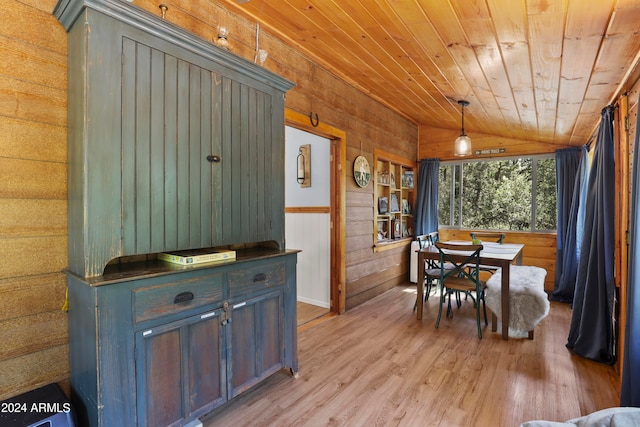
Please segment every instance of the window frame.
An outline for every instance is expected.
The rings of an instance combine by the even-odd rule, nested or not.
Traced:
[[[531,193],[531,214],[530,221],[531,227],[527,230],[505,230],[474,228],[478,230],[491,231],[543,233],[553,233],[557,232],[557,223],[555,229],[536,229],[537,202],[537,192],[538,160],[555,159],[555,153],[546,153],[548,154],[524,155],[519,155],[499,157],[483,158],[468,158],[444,161],[440,162],[440,167],[459,166],[468,163],[493,162],[505,161],[523,159],[531,159],[532,163],[531,180],[532,184]],[[454,168],[453,167],[452,174],[449,202],[450,209],[449,216],[449,224],[445,225],[439,222],[439,228],[455,230],[466,229],[469,227],[462,227],[463,217],[463,203],[460,194],[463,194],[464,167]],[[454,224],[456,209],[458,216],[458,224]],[[456,183],[460,190],[456,196]],[[438,204],[439,208],[442,201],[439,197]],[[556,212],[557,210],[557,190],[556,192]]]

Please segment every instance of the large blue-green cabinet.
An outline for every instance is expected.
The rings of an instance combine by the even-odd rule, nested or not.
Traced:
[[[117,0],[59,0],[53,12],[68,32],[68,130],[69,300],[70,367],[72,398],[83,426],[151,426],[182,425],[213,409],[284,367],[297,372],[295,287],[296,251],[284,248],[284,95],[294,84],[261,67],[225,51],[128,2]],[[157,260],[157,252],[213,247],[231,247],[237,251],[236,262],[192,267],[173,267]]]

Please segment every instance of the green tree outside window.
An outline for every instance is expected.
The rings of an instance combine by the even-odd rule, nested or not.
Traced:
[[[439,221],[441,226],[494,230],[531,231],[556,230],[556,203],[555,158],[551,156],[532,157],[464,162],[449,162],[441,164],[439,180]]]

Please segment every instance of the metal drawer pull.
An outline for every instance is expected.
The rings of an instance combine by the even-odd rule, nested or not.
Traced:
[[[213,163],[217,163],[221,161],[221,160],[220,156],[216,155],[208,155],[206,158],[208,162]]]
[[[254,284],[256,282],[266,281],[265,280],[267,279],[267,275],[264,273],[260,273],[256,275],[255,275],[253,279]]]
[[[184,292],[177,294],[174,298],[174,304],[184,303],[193,300],[194,296],[195,295],[191,292]]]

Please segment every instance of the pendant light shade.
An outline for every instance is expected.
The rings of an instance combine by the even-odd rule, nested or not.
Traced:
[[[461,135],[455,140],[454,151],[454,156],[466,156],[471,155],[471,142],[470,138],[466,135]]]
[[[471,147],[471,141],[469,137],[465,134],[464,125],[464,107],[469,105],[469,101],[459,100],[457,104],[461,105],[462,111],[462,122],[461,133],[459,137],[455,140],[454,147],[454,156],[468,156],[472,154]]]

